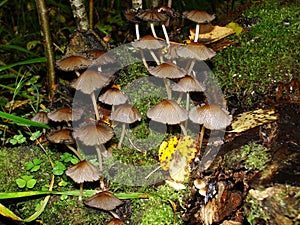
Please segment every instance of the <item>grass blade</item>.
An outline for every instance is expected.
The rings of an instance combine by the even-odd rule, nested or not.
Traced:
[[[21,126],[32,126],[39,127],[49,129],[51,128],[48,125],[40,123],[27,119],[17,116],[7,113],[0,111],[0,117],[5,119],[10,120],[14,123],[15,123]]]

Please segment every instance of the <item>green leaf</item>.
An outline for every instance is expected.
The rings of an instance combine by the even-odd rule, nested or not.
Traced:
[[[16,221],[22,221],[22,219],[16,215],[10,210],[4,206],[0,203],[0,214],[5,217],[9,218]]]
[[[59,175],[57,176],[64,174],[65,169],[66,171],[66,167],[62,162],[58,161],[56,161],[54,162],[54,166],[52,170],[52,171],[54,175]]]
[[[25,164],[25,168],[28,172],[30,170],[35,166],[33,162],[31,161],[30,161]]]
[[[13,139],[10,139],[10,143],[13,145],[16,145],[17,144],[17,140]]]
[[[29,171],[31,172],[35,172],[39,170],[40,169],[40,165],[36,165]]]
[[[27,188],[31,188],[30,189],[34,187],[36,183],[36,180],[35,179],[31,179],[27,181],[27,186],[26,184]]]
[[[74,165],[80,162],[80,160],[76,157],[75,156],[71,159],[71,163]]]
[[[24,188],[26,185],[26,181],[24,179],[18,178],[17,177],[16,182],[19,188]]]
[[[27,181],[28,181],[32,179],[34,177],[31,175],[24,175],[20,177],[24,180]]]
[[[7,69],[11,68],[15,66],[21,65],[25,65],[37,63],[44,63],[46,62],[46,58],[44,57],[39,57],[41,58],[29,59],[31,60],[20,61],[15,63],[9,64],[11,65],[0,66],[0,72]]]
[[[42,162],[43,161],[37,158],[34,158],[33,161],[34,165],[40,165]]]
[[[14,123],[15,123],[21,126],[32,126],[44,128],[49,129],[51,128],[48,125],[44,124],[29,120],[30,119],[25,119],[21,117],[17,116],[7,113],[0,111],[0,117],[5,119],[10,120]]]
[[[37,131],[33,133],[32,133],[30,137],[30,140],[33,141],[37,139],[42,135],[41,131]]]

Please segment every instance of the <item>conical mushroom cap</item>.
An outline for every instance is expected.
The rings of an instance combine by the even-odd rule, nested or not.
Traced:
[[[71,55],[73,56],[68,56],[64,57],[59,60],[56,61],[56,65],[60,70],[67,71],[73,71],[87,68],[92,62],[92,60],[88,59],[83,56],[77,55]]]
[[[212,105],[197,106],[191,109],[189,115],[189,117],[191,121],[198,124],[202,124],[207,128],[211,130],[219,130],[224,129],[231,124],[232,118],[232,117],[227,110],[221,108],[217,105],[211,104]]]
[[[31,118],[31,120],[37,122],[45,124],[48,124],[49,120],[49,119],[46,112],[38,112],[36,115]]]
[[[73,131],[73,135],[75,139],[79,139],[81,141],[86,145],[91,146],[100,145],[105,143],[111,139],[114,135],[113,129],[110,127],[104,124],[90,124],[88,125],[84,125],[86,126],[76,128],[74,132]]]
[[[142,117],[138,110],[133,106],[128,104],[122,104],[124,105],[120,105],[114,112],[113,111],[110,117],[112,121],[116,121],[129,124],[141,119]]]
[[[103,94],[99,97],[99,101],[100,101],[106,104],[111,105],[117,105],[124,104],[128,99],[128,97],[120,90],[116,88],[113,88],[109,89]]]
[[[190,58],[198,60],[205,60],[210,59],[216,55],[216,52],[202,44],[193,42],[189,44],[184,46],[180,46],[176,48],[176,52],[178,56],[179,57],[186,58]]]
[[[106,211],[110,211],[123,204],[123,202],[116,197],[111,193],[107,191],[103,191],[103,192],[98,193],[89,198],[84,200],[84,204],[91,207],[101,209]]]
[[[154,106],[147,111],[147,117],[155,121],[166,124],[179,124],[179,123],[188,119],[188,113],[185,109],[181,108],[179,104],[174,101],[170,100],[163,100],[163,101]]]
[[[54,131],[47,135],[47,139],[51,142],[58,144],[71,144],[75,142],[71,134],[71,130],[67,129],[61,129],[63,130]]]
[[[134,42],[132,42],[132,46],[136,48],[143,49],[152,49],[150,50],[160,49],[164,47],[165,46],[163,42],[157,39],[150,35],[146,35],[139,40]]]
[[[141,19],[137,17],[138,10],[131,8],[133,9],[127,9],[124,13],[125,18],[129,21],[133,23],[140,23],[142,20]]]
[[[206,23],[210,22],[215,19],[215,15],[208,14],[208,13],[202,10],[193,10],[189,11],[183,12],[183,16],[190,20],[195,22],[198,23]]]
[[[163,78],[172,78],[172,79],[176,78],[180,78],[185,76],[186,75],[186,71],[180,68],[176,65],[175,64],[170,62],[165,62],[167,63],[163,63],[155,67],[150,68],[149,71],[153,76]]]
[[[198,82],[198,80],[191,76],[187,75],[186,76],[180,79],[177,83],[173,85],[172,89],[173,91],[184,92],[203,92],[205,89],[205,87],[201,84]]]
[[[137,17],[145,21],[154,22],[163,22],[167,20],[168,18],[168,16],[163,13],[153,10],[152,10],[147,9],[142,11],[137,14]]]
[[[59,122],[66,121],[79,120],[83,112],[83,111],[79,109],[80,110],[72,111],[72,109],[68,107],[62,107],[64,108],[60,108],[48,113],[48,118],[52,120],[52,121]]]
[[[101,176],[101,174],[98,168],[89,162],[85,160],[84,160],[67,169],[66,174],[68,176],[72,178],[74,182],[78,183],[91,182],[99,180]]]
[[[113,77],[113,75],[105,74],[98,72],[99,71],[88,69],[90,70],[87,70],[78,77],[75,82],[74,82],[70,85],[77,90],[79,90],[86,94],[90,94],[96,90],[104,87],[109,84]]]

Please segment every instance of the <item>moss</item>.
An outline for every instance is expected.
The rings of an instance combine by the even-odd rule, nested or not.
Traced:
[[[134,201],[135,208],[139,208],[139,210],[134,212],[132,216],[133,224],[145,225],[148,224],[159,225],[163,224],[166,225],[171,224],[175,224],[174,220],[176,217],[176,224],[183,224],[181,217],[182,212],[177,208],[174,217],[174,210],[172,207],[171,202],[179,204],[182,201],[183,195],[185,191],[177,191],[167,185],[162,185],[157,188],[154,193],[155,197],[145,200]]]
[[[267,0],[245,11],[241,17],[258,18],[256,23],[239,37],[235,37],[235,44],[218,53],[216,57],[212,60],[214,67],[213,71],[218,78],[221,86],[224,92],[228,97],[232,96],[236,96],[240,102],[250,106],[261,96],[268,94],[276,94],[269,88],[280,82],[288,82],[293,77],[299,77],[299,64],[300,48],[298,44],[300,39],[299,28],[299,18],[300,4],[288,4],[282,5],[280,0],[273,1]]]
[[[271,157],[267,148],[259,144],[253,143],[252,142],[247,145],[244,146],[239,149],[236,149],[232,151],[225,155],[225,159],[226,165],[230,168],[239,168],[243,167],[249,171],[252,170],[263,170],[266,168],[267,164]]]

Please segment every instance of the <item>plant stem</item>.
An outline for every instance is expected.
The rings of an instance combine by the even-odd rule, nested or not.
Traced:
[[[55,71],[55,59],[54,55],[53,46],[49,25],[48,16],[48,11],[44,0],[35,0],[36,4],[40,23],[41,26],[44,39],[44,43],[45,53],[47,61],[48,73],[48,91],[49,91],[48,95],[51,100],[53,98],[56,80]]]
[[[88,29],[89,28],[88,19],[84,2],[84,0],[70,0],[70,2],[72,10],[73,16],[77,22],[77,29],[81,32],[86,32]]]

